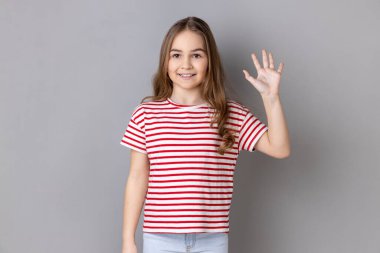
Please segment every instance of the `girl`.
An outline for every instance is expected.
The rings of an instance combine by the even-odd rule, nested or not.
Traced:
[[[224,253],[228,251],[229,212],[233,193],[233,176],[238,155],[241,150],[252,152],[256,150],[276,158],[286,158],[291,153],[286,123],[279,96],[279,86],[283,63],[275,70],[272,54],[262,50],[263,66],[261,66],[255,54],[251,55],[258,74],[257,78],[252,77],[247,71],[243,70],[245,77],[261,94],[267,115],[268,127],[262,122],[245,106],[226,97],[224,86],[224,73],[214,38],[208,25],[202,19],[195,17],[188,17],[178,21],[169,29],[162,44],[158,70],[153,79],[154,94],[149,102],[143,102],[147,97],[143,99],[133,112],[120,144],[131,148],[131,157],[130,172],[126,186],[123,229],[123,253],[136,253],[135,232],[144,202],[143,253],[176,252],[201,252]]]

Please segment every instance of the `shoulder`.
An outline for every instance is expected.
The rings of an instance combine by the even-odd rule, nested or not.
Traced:
[[[164,99],[160,99],[162,100],[153,100],[149,101],[141,102],[135,106],[134,111],[133,109],[133,114],[137,113],[141,114],[140,113],[146,114],[144,113],[157,109],[161,106],[166,105],[168,104],[166,100]]]
[[[230,111],[243,114],[245,115],[249,112],[249,108],[245,106],[245,105],[240,102],[236,100],[231,99],[227,99],[227,105]]]

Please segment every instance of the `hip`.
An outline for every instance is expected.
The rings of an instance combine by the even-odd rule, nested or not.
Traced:
[[[201,252],[224,253],[228,253],[228,233],[222,232],[194,233],[155,233],[143,232],[143,253],[152,253],[169,252],[184,253],[189,252],[194,253]]]

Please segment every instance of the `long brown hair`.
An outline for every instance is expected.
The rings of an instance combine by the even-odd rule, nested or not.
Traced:
[[[141,102],[150,97],[152,101],[165,99],[171,96],[173,89],[172,81],[167,73],[168,67],[169,54],[173,40],[177,34],[183,31],[188,30],[192,31],[198,34],[203,38],[206,48],[208,60],[208,68],[205,79],[201,84],[201,93],[202,99],[209,103],[214,110],[213,118],[210,124],[211,128],[213,123],[217,123],[219,136],[222,137],[222,142],[217,151],[219,154],[224,155],[225,151],[233,146],[236,137],[224,125],[228,118],[228,114],[227,99],[225,91],[225,75],[215,40],[210,28],[207,23],[198,17],[190,16],[177,21],[168,31],[162,43],[161,48],[158,68],[156,73],[154,74],[152,82],[153,86],[153,95],[144,97]]]

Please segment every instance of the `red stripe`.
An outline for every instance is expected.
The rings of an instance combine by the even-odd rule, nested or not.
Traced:
[[[204,135],[212,135],[220,137],[218,138],[212,138],[212,140],[222,140],[222,139],[217,132],[181,132],[173,132],[169,131],[163,132],[164,131],[156,133],[155,133],[147,135],[147,137],[151,137],[168,134],[177,135],[181,135],[199,135],[203,134]],[[165,138],[161,138],[158,140],[166,140]],[[168,127],[164,128],[167,130],[171,130],[173,129],[168,129]],[[193,130],[194,130],[194,128],[190,129]],[[232,129],[229,131],[233,131]],[[172,139],[167,139],[170,140]],[[157,140],[156,138],[155,140]]]
[[[251,148],[252,143],[257,139],[257,137],[262,131],[265,127],[264,125],[263,125],[260,130],[256,133],[253,139],[249,142],[248,147],[251,151],[253,147]],[[259,124],[258,126],[260,126]]]
[[[177,161],[175,162],[170,162],[154,163],[150,163],[151,166],[156,165],[161,165],[178,164],[207,164],[224,165],[229,165],[234,166],[237,164],[235,163],[227,163],[215,162],[197,161]]]
[[[258,125],[254,127],[252,126],[256,123],[257,119],[250,123],[250,124],[246,130],[244,132],[243,138],[245,139],[244,144],[243,142],[242,147],[247,147],[246,144],[249,139],[250,139],[253,134],[253,133],[257,128],[260,125]],[[245,135],[246,135],[248,134],[248,135],[246,138]],[[253,118],[252,117],[252,114],[251,117],[249,119]]]
[[[159,227],[145,226],[144,224],[143,228],[161,229],[168,229],[172,228],[177,230],[178,229],[193,229],[198,228],[215,229],[224,228],[228,228],[228,226],[219,226],[215,227],[201,226],[184,227]]]
[[[216,156],[198,155],[183,155],[181,156],[160,156],[153,159],[156,160],[162,159],[177,158],[214,158],[218,159],[231,160],[236,161],[236,158],[226,157],[220,156]]]
[[[185,130],[202,129],[208,129],[206,130],[213,129],[218,129],[218,128],[213,126],[211,127],[209,122],[207,126],[196,126],[198,127],[193,126],[189,127],[175,126],[161,126],[149,128],[151,130],[155,130],[164,129],[168,130],[181,129]],[[233,131],[234,129],[228,128],[227,126],[232,125],[237,126],[239,127],[240,125],[239,124],[227,123],[229,124],[225,127],[229,130]],[[153,136],[157,134],[152,134],[147,136]],[[160,133],[156,133],[158,134]]]
[[[148,191],[147,194],[187,194],[191,193],[200,194],[231,194],[234,192],[210,192],[194,191],[186,191],[170,192],[154,192]]]
[[[207,170],[224,171],[234,171],[234,169],[224,168],[216,168],[198,167],[179,167],[175,168],[164,168],[154,169],[150,169],[150,171],[163,171],[180,170]]]
[[[144,217],[148,217],[163,218],[173,218],[186,217],[184,218],[193,217],[199,217],[216,218],[227,218],[230,216],[228,215],[149,215],[145,214]]]
[[[219,155],[216,150],[204,150],[200,149],[194,150],[178,150],[166,149],[168,150],[164,150],[154,151],[150,152],[151,156],[153,154],[159,153],[158,154],[166,153],[177,152],[182,152],[186,151],[187,153],[190,152],[203,152],[214,153]],[[225,154],[237,155],[239,153],[237,152],[226,151]],[[181,145],[176,145],[179,146],[183,146]],[[149,148],[152,148],[150,145]],[[218,145],[214,145],[212,146],[216,146]],[[158,157],[157,155],[156,159]],[[168,144],[167,146],[169,146]],[[171,144],[170,146],[172,146]],[[236,148],[237,150],[237,147]]]
[[[172,206],[191,205],[195,205],[212,206],[230,206],[230,203],[213,204],[209,203],[169,203],[171,204],[163,203],[145,203],[146,206]]]
[[[183,179],[178,179],[176,180],[150,180],[147,182],[152,183],[160,183],[177,182],[211,182],[220,183],[224,182],[231,183],[234,181],[232,180],[216,180],[198,179],[187,179],[181,180]]]
[[[148,145],[151,149],[159,147],[190,147],[195,147],[198,145],[192,144],[188,144],[185,143],[181,144],[168,144],[150,145],[150,144]],[[207,143],[202,143],[203,144],[197,146],[201,146],[203,147],[207,146],[214,147],[219,147],[219,145]],[[233,148],[237,149],[237,147],[235,144]],[[184,151],[188,152],[188,150],[181,150],[182,152]],[[196,152],[201,150],[197,149],[199,150],[195,150]],[[159,153],[154,151],[153,151],[153,153]],[[209,152],[208,150],[207,152]]]
[[[191,199],[202,200],[229,200],[233,199],[231,197],[227,198],[214,198],[198,197],[186,197],[170,198],[156,198],[146,197],[146,200],[187,200]]]
[[[186,185],[170,186],[154,186],[150,185],[149,188],[186,188],[190,187],[199,188],[231,188],[232,190],[233,186],[216,186],[204,185],[206,186],[200,185]]]
[[[184,211],[189,212],[187,211],[202,212],[228,212],[231,210],[229,209],[162,209],[156,210],[158,209],[152,209],[144,208],[144,211],[161,212],[177,212]]]
[[[141,138],[143,137],[140,137],[145,135],[143,134],[145,133],[141,130],[137,128],[132,125],[128,125],[128,129],[127,127],[126,132],[127,133],[133,134],[133,135],[138,137]],[[133,129],[141,134],[141,135],[142,136],[138,135],[133,132],[129,130],[132,129]],[[129,137],[128,136],[124,134],[125,137]]]
[[[195,175],[204,176],[209,176],[226,177],[233,177],[233,175],[227,174],[217,174],[201,173],[180,173],[178,174],[168,174],[152,175],[151,173],[150,177],[158,177],[175,176],[191,176]]]
[[[222,220],[218,221],[202,220],[186,221],[169,221],[171,220],[156,221],[144,219],[144,222],[151,223],[226,223],[229,221]]]

